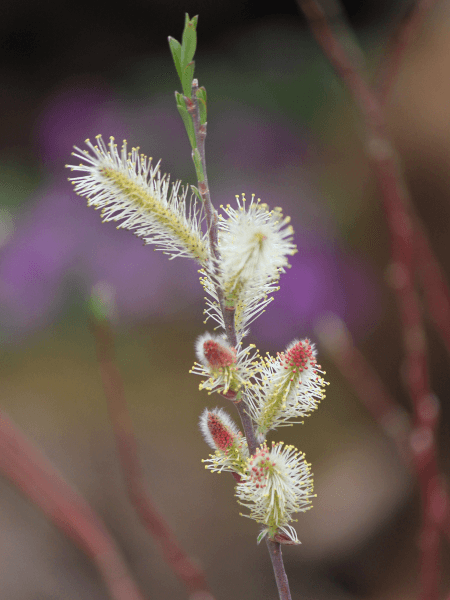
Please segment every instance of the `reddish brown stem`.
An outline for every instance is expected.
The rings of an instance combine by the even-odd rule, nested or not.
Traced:
[[[203,593],[202,600],[213,600],[213,596],[210,591],[204,574],[181,547],[170,528],[158,511],[148,493],[143,477],[136,440],[130,415],[127,407],[122,380],[115,361],[113,336],[107,321],[91,321],[91,327],[95,338],[99,365],[110,417],[114,431],[118,453],[130,500],[146,528],[151,535],[158,543],[166,562],[185,585],[190,593]]]
[[[427,308],[432,321],[446,348],[448,356],[450,357],[450,288],[439,262],[431,247],[429,240],[421,221],[411,204],[410,209],[414,217],[414,237],[413,241],[415,269],[419,276]],[[425,21],[435,6],[437,0],[417,0],[399,24],[392,37],[390,54],[378,70],[376,79],[378,86],[378,91],[381,104],[385,105],[397,78],[406,51],[418,34]],[[441,489],[440,493],[444,514],[440,522],[444,533],[450,540],[450,512],[448,508],[448,495],[445,484],[441,480]],[[433,540],[433,536],[423,536],[426,537]]]
[[[450,357],[450,293],[448,284],[441,268],[432,250],[427,236],[417,221],[414,231],[414,243],[415,261],[428,310],[436,330],[439,334],[446,348],[448,356]]]
[[[450,290],[442,269],[430,245],[428,237],[418,216],[414,211],[414,207],[410,206],[411,212],[414,216],[414,249],[416,270],[420,277],[425,300],[432,320],[447,349],[448,356],[450,357]],[[436,0],[417,0],[399,24],[394,33],[391,41],[388,45],[391,49],[390,53],[381,64],[376,79],[378,86],[378,96],[383,107],[386,103],[398,76],[399,70],[405,54],[408,48],[416,37],[426,19],[436,4]]]
[[[198,82],[195,78],[192,83],[192,102],[185,97],[186,106],[192,118],[195,132],[197,147],[200,155],[204,177],[204,181],[198,183],[200,192],[204,203],[212,256],[216,263],[212,266],[214,279],[218,281],[220,270],[220,254],[218,244],[218,222],[217,213],[213,206],[211,201],[207,177],[205,154],[206,123],[202,125],[200,121],[200,113],[197,95]],[[237,338],[235,324],[235,308],[227,308],[221,286],[217,283],[215,287],[223,318],[225,333],[231,346],[237,349]],[[239,414],[250,453],[254,455],[257,445],[253,421],[246,409],[243,401],[233,402]],[[283,600],[290,597],[288,582],[284,569],[281,549],[277,556],[277,565],[280,561],[285,580],[285,586],[289,592],[289,596],[282,596]],[[276,579],[278,585],[278,577],[273,557],[271,553]]]
[[[413,266],[413,225],[407,208],[410,203],[406,186],[386,131],[383,115],[379,102],[362,74],[351,60],[329,25],[324,12],[314,1],[300,3],[310,21],[311,28],[320,45],[354,98],[360,109],[366,125],[368,152],[380,189],[391,237],[392,262],[391,267],[391,281],[396,294],[403,327],[404,342],[407,365],[407,383],[416,413],[416,418],[420,421],[419,406],[424,397],[429,395],[427,371],[425,338],[419,304],[414,285]]]
[[[436,399],[430,399],[430,404],[425,411],[423,424],[411,433],[411,447],[416,470],[418,475],[423,509],[423,513],[419,544],[422,558],[421,567],[421,598],[425,599],[432,598],[438,598],[440,594],[439,586],[441,567],[440,544],[440,533],[447,519],[448,511],[448,497],[443,484],[443,479],[438,470],[437,449],[433,433],[438,415],[438,404]]]
[[[346,31],[344,25],[340,23],[340,33],[346,37],[346,49],[330,26],[326,14],[320,5],[313,0],[299,0],[300,5],[308,20],[312,31],[327,57],[350,92],[361,112],[366,128],[368,154],[379,185],[391,239],[391,280],[396,296],[402,324],[403,340],[405,355],[405,379],[414,410],[414,431],[425,431],[430,441],[426,463],[417,463],[417,472],[422,498],[422,528],[421,537],[433,538],[433,544],[421,544],[420,599],[437,600],[439,587],[439,561],[435,559],[439,554],[439,541],[438,526],[430,513],[429,495],[431,483],[431,473],[423,464],[432,463],[437,472],[435,434],[438,410],[434,410],[435,418],[428,420],[427,415],[433,402],[428,381],[426,341],[418,297],[414,285],[413,252],[413,225],[409,209],[411,204],[406,185],[386,130],[382,108],[375,93],[367,83],[365,74],[360,67],[360,50],[352,45],[351,37]],[[357,60],[351,58],[347,51],[348,47],[352,48],[352,53]]]
[[[17,427],[4,413],[0,412],[0,468],[3,474],[17,487],[23,492],[26,497],[43,511],[53,523],[57,527],[86,553],[96,565],[113,600],[144,600],[144,596],[133,579],[114,541],[101,520],[83,497],[74,491],[37,447],[33,445]]]
[[[266,541],[274,572],[278,590],[280,600],[291,600],[291,595],[288,581],[284,566],[282,555],[281,544],[271,540],[266,537]]]
[[[450,358],[450,290],[442,269],[430,245],[429,239],[418,216],[411,206],[411,211],[414,216],[414,253],[415,267],[420,279],[425,301],[433,323],[445,346]],[[390,55],[378,71],[377,77],[380,102],[384,107],[391,92],[407,50],[435,5],[437,0],[417,0],[412,6],[410,11],[400,23],[392,38]],[[448,492],[443,478],[437,476],[437,461],[435,445],[431,443],[431,447],[421,450],[429,455],[429,463],[433,469],[435,485],[424,500],[430,505],[426,512],[430,516],[434,509],[435,521],[450,540],[450,516]],[[439,543],[433,521],[429,519],[423,525],[421,540],[422,545],[428,545],[427,555],[430,563],[424,570],[429,572],[424,585],[426,589],[433,588],[432,578],[439,564]],[[421,470],[420,463],[416,469]]]
[[[195,78],[192,83],[192,94],[193,102],[185,97],[186,104],[193,122],[197,146],[201,159],[204,177],[204,182],[198,182],[205,208],[207,225],[209,234],[211,253],[216,262],[212,267],[214,279],[217,280],[220,270],[220,254],[218,244],[218,222],[217,213],[211,201],[207,176],[205,152],[206,123],[202,125],[200,121],[200,112],[197,95],[198,86],[198,82]],[[216,282],[215,287],[222,314],[225,332],[230,345],[235,348],[237,347],[237,339],[235,325],[235,310],[227,308],[225,304],[223,291],[220,285]],[[253,425],[251,418],[242,418],[245,413],[238,409],[241,417],[245,435],[250,445],[255,438]],[[235,406],[238,408],[239,402]]]
[[[201,161],[204,177],[204,181],[198,181],[198,187],[203,200],[210,243],[211,254],[214,261],[211,266],[217,298],[221,309],[226,336],[231,346],[236,348],[237,342],[234,320],[235,311],[226,309],[223,291],[218,282],[220,270],[220,254],[218,244],[218,216],[211,200],[207,176],[206,163],[205,144],[207,128],[207,123],[201,124],[200,119],[200,112],[197,95],[198,87],[198,82],[195,78],[192,83],[192,100],[185,97],[186,106],[193,122],[197,146]]]
[[[432,398],[427,406],[421,406],[425,413],[422,418],[429,424],[412,430],[408,416],[384,386],[378,375],[354,344],[352,339],[343,322],[335,315],[329,315],[317,325],[316,331],[321,343],[336,366],[355,391],[361,401],[386,434],[395,444],[400,458],[408,469],[412,469],[426,479],[421,486],[421,491],[428,490],[422,500],[427,503],[426,513],[427,517],[421,536],[421,543],[428,544],[427,556],[430,564],[426,570],[428,580],[435,567],[439,562],[435,555],[438,549],[437,536],[432,532],[438,527],[450,540],[450,522],[448,518],[448,506],[449,500],[445,482],[438,472],[437,466],[436,447],[432,442],[429,427],[435,428],[438,411],[437,399]]]
[[[412,429],[409,417],[384,386],[378,375],[354,344],[352,339],[343,322],[336,316],[330,314],[321,320],[315,330],[322,345],[337,368],[352,387],[359,398],[385,433],[395,444],[400,458],[408,469],[414,469],[417,474],[422,473],[431,482],[429,486],[424,482],[420,489],[428,489],[424,499],[427,504],[427,521],[424,525],[425,530],[438,528],[450,539],[449,499],[446,484],[443,477],[439,475],[437,468],[436,446],[430,443],[432,438],[427,427]],[[432,558],[437,548],[437,539],[431,531],[431,535],[426,533],[421,535],[421,539],[431,541],[427,554],[433,571],[435,565],[439,564],[437,558]],[[438,410],[437,399],[433,398],[429,404],[424,418],[430,420],[434,429]]]
[[[251,455],[255,453],[258,445],[256,439],[252,420],[246,409],[246,405],[244,401],[240,400],[242,401],[234,402],[236,408],[240,416],[246,436],[248,448]]]

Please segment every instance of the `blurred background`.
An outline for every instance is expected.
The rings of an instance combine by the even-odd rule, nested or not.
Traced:
[[[3,0],[0,26],[0,333],[1,406],[99,512],[115,536],[145,593],[152,598],[186,598],[185,589],[174,579],[130,508],[119,467],[87,318],[87,301],[94,285],[106,286],[114,293],[117,352],[151,494],[183,544],[205,570],[217,598],[275,599],[277,594],[266,548],[256,545],[257,525],[238,516],[231,477],[210,475],[199,462],[209,454],[196,424],[204,407],[225,406],[225,400],[198,392],[198,380],[189,375],[195,337],[204,331],[202,293],[195,265],[180,259],[169,262],[127,231],[117,231],[74,194],[67,180],[71,148],[100,133],[127,141],[162,163],[162,171],[187,183],[195,183],[187,138],[175,106],[174,91],[181,89],[168,51],[167,36],[181,37],[185,12],[199,15],[196,75],[208,93],[207,161],[212,198],[216,206],[233,201],[235,194],[255,194],[291,216],[299,249],[273,303],[254,325],[249,340],[264,351],[280,351],[296,336],[317,340],[316,328],[330,312],[342,319],[358,345],[398,401],[410,410],[399,372],[402,354],[398,316],[385,274],[389,258],[388,237],[373,176],[364,154],[362,125],[348,97],[320,53],[293,1],[279,0],[272,8],[252,0],[130,1],[116,8],[96,0],[74,4]],[[317,494],[313,511],[300,515],[297,530],[302,546],[283,551],[294,598],[414,598],[417,567],[417,527],[420,517],[417,487],[403,467],[394,449],[318,344],[319,358],[331,384],[319,410],[305,424],[274,435],[298,446],[312,464]],[[450,271],[448,224],[450,219],[450,35],[450,4],[440,1],[407,54],[387,109],[390,129],[400,152],[416,206],[447,275]],[[91,563],[6,481],[0,480],[0,576],[3,600],[107,599],[106,591]],[[390,33],[410,2],[346,2],[349,19],[374,71]],[[433,387],[443,406],[439,437],[442,470],[449,473],[450,409],[447,399],[450,383],[448,361],[440,341],[430,328],[430,367]],[[445,590],[450,586],[450,557],[446,546],[443,557]]]

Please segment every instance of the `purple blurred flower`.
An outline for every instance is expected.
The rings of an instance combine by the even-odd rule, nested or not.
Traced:
[[[316,146],[309,139],[312,135],[303,127],[286,122],[282,119],[271,118],[266,114],[238,106],[232,106],[230,111],[230,101],[222,112],[218,111],[221,116],[219,121],[214,124],[214,140],[208,148],[212,155],[221,156],[221,160],[225,160],[233,170],[247,170],[253,172],[257,172],[270,164],[270,172],[274,173],[290,166],[297,168],[301,165]]]
[[[112,134],[119,142],[123,137],[142,138],[143,150],[153,150],[155,157],[169,155],[175,139],[184,139],[185,134],[175,109],[168,111],[165,98],[146,107],[118,104],[104,86],[90,82],[84,87],[72,82],[50,100],[36,129],[43,159],[59,174],[47,187],[39,192],[25,218],[17,224],[15,234],[3,249],[0,261],[0,324],[10,337],[43,326],[56,316],[74,285],[87,297],[93,286],[102,281],[115,289],[117,312],[121,320],[134,321],[149,317],[168,318],[184,308],[199,310],[202,300],[202,289],[198,282],[197,266],[191,261],[176,259],[167,264],[167,258],[147,247],[128,231],[116,230],[113,223],[102,224],[98,214],[73,193],[63,171],[63,163],[68,162],[73,143],[81,145],[84,139],[102,133],[107,137]],[[270,205],[280,205],[292,216],[299,253],[293,257],[292,268],[282,277],[281,288],[266,313],[253,325],[252,337],[281,346],[310,329],[323,312],[331,311],[339,315],[353,331],[371,326],[377,315],[376,289],[364,265],[329,241],[332,237],[326,230],[327,215],[318,216],[317,206],[307,188],[300,191],[298,173],[290,185],[285,168],[302,162],[311,145],[305,133],[273,120],[265,124],[248,110],[239,109],[233,117],[226,115],[216,123],[211,155],[216,151],[225,172],[232,173],[220,186],[221,176],[216,177],[214,196],[216,204],[232,202],[236,193],[241,191],[239,181],[246,181],[246,190],[251,184]],[[236,144],[236,136],[230,141],[230,126],[236,127],[240,141]],[[254,174],[257,167],[267,171]],[[276,182],[288,181],[284,188]]]
[[[68,159],[73,149],[74,144],[79,145],[88,137],[94,137],[103,131],[108,131],[110,135],[115,135],[119,140],[130,132],[125,123],[118,104],[114,99],[111,92],[104,83],[98,80],[84,79],[66,81],[48,98],[35,127],[35,136],[42,161],[51,169],[59,171]]]
[[[167,266],[167,258],[160,253],[156,253],[127,231],[117,230],[112,223],[102,224],[98,214],[73,194],[65,178],[49,190],[42,192],[9,245],[4,249],[0,264],[0,318],[10,335],[41,326],[53,318],[67,296],[69,288],[65,284],[73,282],[88,296],[92,287],[101,280],[115,288],[117,312],[125,320],[143,319],[148,316],[167,316],[183,308],[187,299],[201,301],[202,293],[197,280],[196,265],[173,261]]]

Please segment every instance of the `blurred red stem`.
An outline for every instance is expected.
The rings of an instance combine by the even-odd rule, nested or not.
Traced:
[[[0,470],[14,485],[20,489],[29,500],[39,507],[58,528],[84,551],[96,565],[113,600],[145,600],[143,595],[134,581],[115,543],[103,523],[84,498],[74,491],[37,447],[35,447],[5,414],[0,411]]]
[[[431,247],[421,221],[411,204],[410,210],[414,217],[414,240],[413,240],[416,270],[420,277],[426,304],[436,330],[445,344],[448,356],[450,357],[450,290],[442,269]],[[417,36],[426,19],[436,4],[436,0],[417,0],[412,5],[396,29],[389,44],[390,52],[379,68],[376,79],[378,87],[378,95],[381,105],[385,106],[398,76],[399,71],[405,55],[408,48]]]
[[[414,454],[414,444],[412,444],[413,455],[415,454],[416,469],[419,474],[428,471],[421,486],[423,504],[427,504],[420,542],[428,563],[421,569],[425,573],[422,589],[423,598],[427,593],[436,594],[435,583],[438,579],[440,566],[438,526],[450,540],[450,517],[448,492],[443,478],[438,473],[437,452],[433,429],[430,445],[420,443]],[[450,358],[450,294],[449,287],[439,262],[432,249],[427,235],[420,219],[414,210],[414,206],[409,206],[414,218],[413,238],[415,269],[419,276],[427,307],[436,330],[442,339]],[[393,34],[390,54],[377,72],[378,92],[381,105],[385,106],[399,73],[406,51],[418,34],[426,19],[436,4],[436,0],[416,0]],[[427,436],[426,429],[416,430],[416,436]]]
[[[437,423],[438,407],[434,406],[428,383],[426,340],[418,298],[414,285],[413,242],[413,225],[409,208],[411,204],[406,185],[386,130],[382,108],[375,93],[367,83],[363,69],[360,50],[352,42],[349,34],[341,22],[339,35],[347,40],[345,48],[329,24],[326,13],[315,0],[299,0],[299,4],[308,20],[312,31],[325,54],[348,89],[359,108],[366,127],[367,149],[380,189],[391,239],[391,278],[401,318],[405,359],[405,379],[414,410],[414,431],[421,431],[423,427],[429,437],[429,461],[436,463],[435,429]],[[440,539],[438,525],[430,513],[431,507],[428,497],[431,485],[430,474],[422,463],[415,463],[422,497],[422,521],[421,538],[434,539],[432,544],[421,543],[420,582],[420,598],[424,600],[438,600],[439,594],[439,547]],[[348,47],[352,48],[353,59],[347,52]],[[430,412],[434,414],[431,420],[427,416]]]
[[[179,544],[170,528],[158,511],[146,489],[138,454],[138,449],[131,419],[127,406],[121,377],[115,362],[114,342],[111,330],[106,321],[92,321],[91,325],[96,343],[98,360],[110,417],[113,427],[119,456],[130,500],[148,531],[159,543],[164,558],[173,571],[187,587],[190,593],[203,592],[212,600],[213,596],[209,590],[204,573],[193,562]]]
[[[416,221],[414,231],[414,254],[418,272],[425,299],[432,321],[446,348],[448,356],[450,357],[450,291],[445,277],[439,263],[436,258],[431,248],[426,234],[418,221]]]
[[[424,508],[419,543],[422,553],[422,598],[428,598],[437,593],[436,584],[439,580],[440,568],[440,548],[439,537],[441,528],[448,537],[448,496],[437,466],[436,446],[433,442],[433,431],[438,412],[437,400],[432,400],[423,416],[424,423],[408,434],[403,410],[384,387],[377,374],[353,344],[351,337],[339,319],[329,319],[323,322],[318,330],[321,342],[342,374],[352,386],[366,407],[386,433],[395,442],[400,457],[409,469],[414,469],[418,477],[422,504]]]
[[[414,218],[414,225],[413,238],[415,269],[419,276],[426,304],[433,323],[445,346],[450,358],[450,290],[445,276],[438,260],[431,247],[429,240],[422,223],[412,205],[409,206]],[[396,29],[388,46],[391,48],[389,55],[382,62],[377,74],[378,94],[381,105],[385,106],[396,80],[407,50],[417,36],[424,23],[436,4],[436,0],[417,0],[412,5]],[[440,477],[440,496],[442,507],[442,515],[439,523],[446,536],[450,539],[450,517],[448,491]],[[432,548],[430,552],[430,563],[438,565],[438,559],[432,561],[433,549],[437,547],[436,536],[431,533],[422,537],[429,540]],[[430,461],[437,473],[437,455],[433,451]]]

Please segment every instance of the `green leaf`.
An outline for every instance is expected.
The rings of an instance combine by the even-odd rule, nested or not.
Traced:
[[[202,125],[206,123],[207,119],[207,97],[206,90],[204,87],[200,87],[197,91],[197,95],[199,107],[200,117],[200,122]]]
[[[191,184],[191,188],[199,200],[203,203],[203,199],[198,188],[192,185]]]
[[[181,116],[187,132],[192,149],[196,148],[196,142],[194,126],[190,115],[187,110],[182,94],[176,92],[175,94],[176,96],[177,108]]]
[[[197,41],[196,28],[196,24],[198,17],[194,17],[190,22],[187,13],[186,15],[186,20],[182,38],[181,64],[184,67],[192,61],[195,53]]]
[[[181,45],[175,38],[169,37],[168,39],[170,48],[177,72],[183,87],[184,94],[191,99],[191,86],[193,77],[194,67],[192,62],[196,49],[197,39],[196,29],[198,21],[198,15],[190,19],[188,13],[185,14],[185,23]]]
[[[204,180],[204,175],[203,168],[199,151],[197,148],[194,148],[192,152],[192,156],[197,176],[197,178],[199,182],[203,182]]]
[[[264,530],[258,535],[257,540],[257,544],[259,544],[265,536],[267,532]]]
[[[195,61],[188,63],[184,68],[182,72],[182,77],[181,81],[183,89],[184,95],[191,99],[192,95],[192,91],[191,89],[193,77],[195,66]]]
[[[169,37],[168,39],[170,48],[175,65],[180,80],[181,82],[182,76],[181,57],[181,53],[182,49],[181,45],[175,38]]]

